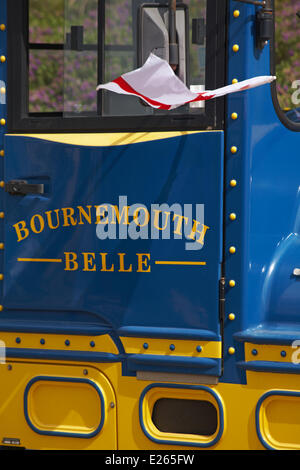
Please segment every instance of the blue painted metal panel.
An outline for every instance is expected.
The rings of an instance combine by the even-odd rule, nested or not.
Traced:
[[[164,338],[179,331],[181,339],[195,337],[220,341],[218,294],[218,282],[220,275],[222,232],[223,132],[206,132],[156,141],[112,147],[83,147],[19,136],[6,136],[6,154],[5,165],[6,181],[16,179],[45,182],[45,195],[5,196],[6,228],[4,303],[6,319],[14,310],[20,323],[29,318],[28,328],[36,320],[51,321],[53,313],[57,322],[72,318],[91,324],[106,325],[112,332],[125,327],[130,335],[139,336],[148,328],[155,334],[155,327]],[[49,229],[45,212],[68,207],[76,208],[106,204],[118,205],[121,195],[127,195],[128,205],[138,203],[150,207],[152,203],[182,204],[205,204],[205,223],[208,227],[203,250],[186,251],[186,239],[173,238],[165,240],[136,239],[99,240],[96,234],[96,218],[92,214],[92,223],[64,224],[63,214],[59,211],[60,225],[57,229]],[[64,255],[67,251],[77,253],[78,270],[65,271]],[[83,271],[82,252],[95,253],[95,272]],[[154,263],[158,260],[206,262],[206,266],[160,265]],[[45,226],[41,233],[33,233],[30,227],[31,217],[37,214],[43,217]],[[145,271],[150,268],[152,272],[137,272],[137,253],[148,254],[152,257],[143,266]],[[28,236],[18,242],[16,229],[12,226],[23,220],[29,232]],[[107,253],[107,268],[114,264],[115,272],[103,272],[100,253]],[[62,259],[62,263],[21,262],[17,259]],[[119,272],[119,253],[125,253],[125,269],[132,265],[132,272]],[[36,228],[40,231],[40,219],[36,218]],[[57,224],[56,214],[52,212],[53,223]]]
[[[226,317],[231,312],[235,313],[235,321],[226,320],[224,334],[225,356],[223,382],[245,382],[245,376],[239,374],[236,364],[244,359],[243,346],[239,340],[252,337],[254,342],[269,343],[272,337],[272,344],[287,344],[287,331],[294,331],[296,340],[299,331],[300,301],[299,280],[292,275],[293,268],[300,265],[299,234],[299,187],[300,161],[299,156],[300,134],[286,128],[278,118],[273,105],[270,86],[264,86],[245,93],[240,93],[227,97],[226,160],[226,234],[225,247],[227,255],[226,260],[226,278],[236,280],[236,287],[227,291],[226,302]],[[241,80],[257,76],[270,74],[269,45],[260,52],[255,48],[255,17],[256,7],[231,0],[229,5],[228,72],[228,83],[234,78]],[[238,249],[234,256],[228,255],[228,247],[234,244]],[[236,189],[229,189],[229,182],[234,177],[238,183]],[[236,348],[236,354],[231,356],[225,352],[233,344]],[[229,212],[234,212],[238,215],[235,222],[228,221]],[[239,52],[235,53],[231,50],[234,43],[239,45]],[[236,9],[240,10],[240,16],[235,19],[232,12]],[[239,118],[233,121],[230,115],[237,111]],[[236,154],[231,154],[231,148],[234,144],[238,150]]]
[[[0,62],[0,87],[5,88],[5,94],[0,94],[0,120],[5,119],[5,124],[0,124],[0,181],[4,181],[4,161],[3,157],[4,141],[4,135],[6,130],[6,121],[7,117],[6,106],[6,98],[7,64],[7,59],[3,62]],[[0,56],[7,58],[7,30],[6,26],[7,22],[6,14],[7,8],[6,2],[0,2],[0,25],[4,25],[4,28],[0,28]],[[0,219],[0,243],[4,243],[4,218]],[[0,249],[0,273],[3,274],[4,270],[4,254],[3,249]],[[0,187],[0,212],[4,212],[4,202],[2,193],[4,189]],[[0,279],[0,306],[3,302],[3,284]]]
[[[222,133],[206,133],[162,141],[109,148],[76,147],[12,136],[6,137],[6,179],[37,176],[44,179],[49,193],[44,197],[6,197],[6,254],[4,311],[0,315],[8,330],[13,330],[15,326],[23,331],[40,328],[44,331],[61,331],[112,331],[129,336],[150,335],[158,337],[220,339],[217,281],[220,275],[222,180]],[[288,344],[299,337],[299,281],[291,272],[300,265],[299,234],[299,134],[284,127],[275,113],[269,85],[228,97],[225,151],[225,221],[226,315],[224,329],[224,382],[245,383],[245,375],[239,366],[244,363],[243,341],[264,344]],[[188,253],[180,240],[99,241],[92,226],[68,227],[32,236],[17,244],[11,224],[24,219],[28,225],[31,215],[59,208],[106,202],[117,205],[117,196],[126,193],[130,204],[137,202],[147,205],[154,203],[205,203],[205,222],[212,228],[207,232],[205,249]],[[153,267],[150,273],[115,273],[62,272],[58,266],[20,265],[14,261],[19,256],[57,256],[64,251],[114,252],[113,263],[117,263],[116,253],[126,252],[131,260],[139,253],[151,253],[151,259],[206,260],[207,267]],[[255,46],[255,7],[230,0],[228,12],[228,84],[235,78],[240,80],[270,73],[269,46],[259,53]],[[5,63],[0,66],[0,79],[5,76]],[[230,355],[227,351],[230,346],[236,347],[236,354]],[[228,218],[232,211],[238,216],[234,222]],[[236,281],[235,288],[230,288],[228,282],[231,278]],[[229,246],[236,246],[236,254],[229,254]],[[5,33],[1,32],[1,47],[5,45]],[[235,9],[240,9],[240,16],[236,18],[232,14]],[[235,313],[235,321],[228,320],[228,313]],[[237,186],[230,187],[231,178],[237,180]],[[232,51],[234,43],[239,45],[239,52]],[[230,119],[233,112],[239,114],[236,120]],[[231,146],[237,146],[237,153],[231,153]],[[5,117],[5,107],[1,106],[1,116]]]

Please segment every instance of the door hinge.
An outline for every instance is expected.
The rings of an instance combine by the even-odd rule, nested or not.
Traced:
[[[25,180],[11,180],[5,184],[5,191],[12,195],[17,195],[38,194],[44,194],[44,184],[35,184],[29,183]]]
[[[225,277],[222,277],[219,281],[219,319],[221,323],[223,323],[225,318]]]

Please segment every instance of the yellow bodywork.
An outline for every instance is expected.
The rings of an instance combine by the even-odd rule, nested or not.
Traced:
[[[300,449],[300,380],[297,375],[259,372],[247,372],[247,385],[221,383],[214,385],[193,386],[189,383],[171,383],[161,380],[156,386],[148,387],[158,382],[123,375],[121,362],[92,363],[69,361],[36,360],[3,358],[0,368],[0,443],[7,443],[9,439],[18,441],[20,446],[29,449],[85,449],[126,450],[192,449],[196,451],[202,450],[201,444],[208,445],[203,449],[237,450],[273,448],[278,449]],[[216,436],[176,435],[159,431],[152,422],[151,415],[154,403],[159,398],[169,397],[211,401],[217,408],[219,422],[221,412],[224,421],[221,434],[215,444],[210,446]],[[95,344],[93,349],[117,353],[117,349],[110,337],[105,335],[101,337],[69,336],[70,344],[66,347],[64,335],[43,335],[45,341],[43,348],[62,351],[69,350],[84,351],[93,339]],[[37,349],[41,335],[20,333],[3,333],[0,338],[9,348],[20,348],[30,353],[30,349]],[[125,350],[139,352],[137,339],[123,338]],[[271,361],[282,348],[268,345],[267,352]],[[166,340],[156,339],[157,353],[166,352]],[[251,360],[251,350],[255,347],[262,355],[265,347],[247,345],[246,360]],[[187,346],[184,341],[177,341],[179,350],[185,355]],[[218,355],[220,347],[212,344],[210,353]],[[16,336],[21,339],[16,345]],[[220,432],[220,421],[216,433]],[[170,443],[179,442],[178,446]]]

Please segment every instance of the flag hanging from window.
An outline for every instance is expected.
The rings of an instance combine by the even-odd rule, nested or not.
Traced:
[[[111,82],[99,85],[96,90],[105,89],[116,93],[137,96],[154,108],[168,110],[174,109],[185,104],[199,101],[203,101],[223,96],[232,93],[242,91],[260,86],[271,82],[277,78],[273,76],[261,76],[242,81],[237,83],[214,90],[197,93],[190,91],[180,79],[174,73],[168,62],[151,53],[145,63],[142,67],[122,75]]]

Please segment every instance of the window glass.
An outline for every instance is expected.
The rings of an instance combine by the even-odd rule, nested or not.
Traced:
[[[64,0],[50,0],[52,1],[29,0],[29,43],[64,43]]]
[[[162,38],[168,37],[168,8],[166,2],[134,0],[44,0],[29,0],[29,112],[36,113],[63,112],[65,116],[79,117],[86,116],[126,116],[159,115],[167,113],[162,110],[156,110],[144,104],[136,97],[115,94],[106,90],[96,91],[97,85],[111,80],[142,65],[151,51],[167,59],[168,45]],[[206,19],[206,0],[187,0],[177,3],[176,23],[179,48],[180,64],[176,72],[192,91],[201,92],[205,86],[206,41],[205,37]],[[196,114],[205,112],[204,102],[196,102],[171,111],[172,114]],[[157,28],[155,21],[159,21],[159,42],[156,47],[155,32]]]
[[[29,43],[64,43],[64,0],[50,0],[52,1],[29,0]]]
[[[98,114],[97,94],[96,90],[98,79],[98,66],[101,61],[99,43],[99,32],[98,23],[101,19],[99,9],[100,5],[98,0],[65,0],[65,23],[64,76],[64,114],[67,116],[92,116]]]
[[[299,42],[300,20],[300,4],[299,0],[291,0],[287,1],[279,0],[274,0],[275,6],[275,46],[276,74],[277,78],[276,83],[278,100],[281,108],[289,119],[295,122],[300,122],[300,55]]]
[[[138,22],[138,16],[141,10],[141,5],[147,2],[140,0],[108,0],[106,4],[105,16],[106,20],[105,35],[105,81],[109,81],[142,65],[138,60],[138,43],[139,39]],[[205,36],[206,14],[206,0],[187,0],[182,3],[177,2],[177,19],[178,38],[181,54],[186,54],[186,69],[177,74],[193,91],[200,92],[205,88],[205,51],[206,45]],[[158,111],[145,105],[137,98],[117,95],[113,96],[110,92],[102,91],[103,99],[103,115],[162,115],[165,111]],[[200,27],[202,27],[203,39],[201,45],[193,43],[192,24],[193,19],[201,19]],[[172,111],[173,114],[202,112],[205,104],[198,102]],[[158,11],[168,25],[168,11],[166,7],[161,7]],[[183,33],[180,37],[179,31],[186,24],[186,39]],[[147,3],[159,3],[155,0],[151,0]],[[182,44],[185,38],[187,43]],[[162,6],[167,4],[163,1]]]
[[[64,60],[64,55],[62,50],[36,50],[34,49],[29,51],[29,113],[36,113],[63,112],[64,106],[64,98],[63,94],[64,86],[63,80]]]
[[[40,2],[40,0],[29,0],[28,4],[29,8],[28,56],[29,84],[29,113],[45,113],[62,112],[64,107],[64,98],[63,93],[64,85],[63,81],[64,67],[64,0],[51,0]]]
[[[185,2],[189,7],[189,15],[190,55],[190,81],[191,85],[205,85],[205,62],[206,56],[205,52],[206,46],[206,38],[205,33],[203,39],[203,44],[198,45],[194,43],[193,38],[193,34],[192,21],[197,18],[205,20],[204,31],[206,27],[206,2],[203,1],[187,0]]]
[[[66,115],[97,115],[97,95],[95,83],[97,83],[98,76],[97,63],[97,51],[65,51],[64,70],[64,105],[63,110]]]

